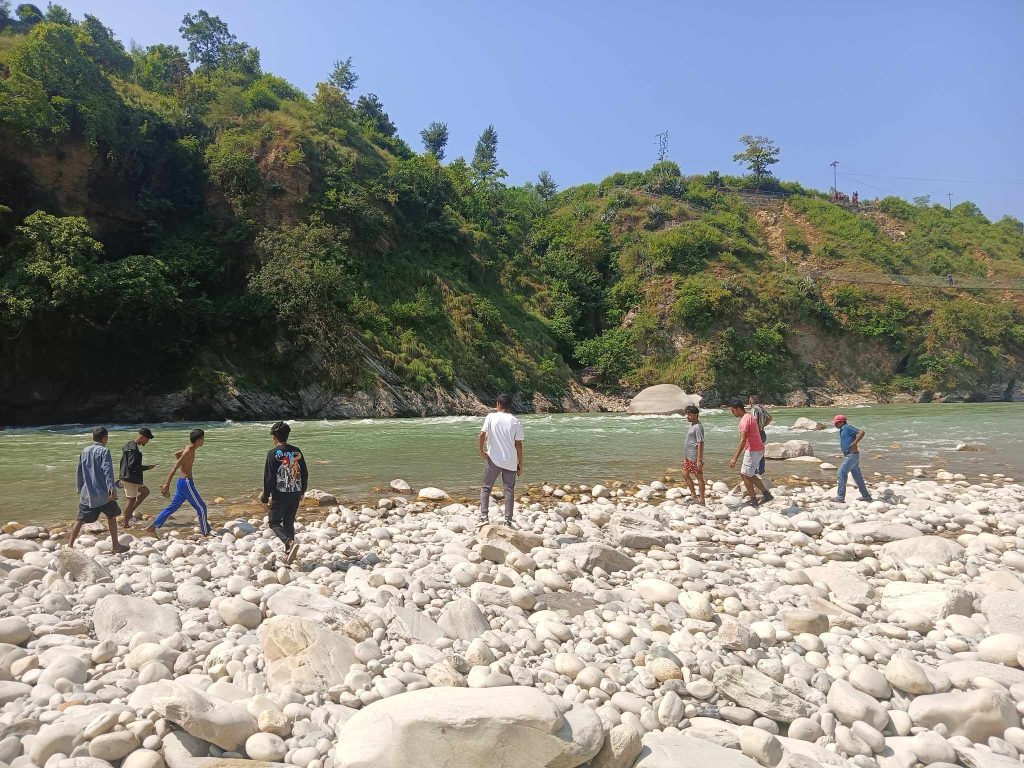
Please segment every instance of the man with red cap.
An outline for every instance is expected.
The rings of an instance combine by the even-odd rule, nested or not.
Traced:
[[[840,445],[844,458],[838,469],[838,479],[836,502],[845,504],[845,495],[848,476],[852,474],[854,480],[860,492],[862,500],[871,502],[872,498],[866,486],[860,466],[859,444],[866,432],[849,424],[846,415],[838,414],[833,418],[833,424],[838,430]]]

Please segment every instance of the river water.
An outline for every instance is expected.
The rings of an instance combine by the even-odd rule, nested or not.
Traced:
[[[480,482],[481,467],[476,445],[481,417],[442,417],[438,418],[292,422],[292,441],[303,450],[310,468],[310,487],[334,492],[343,504],[373,500],[392,478],[402,477],[415,488],[431,485],[445,489],[455,498],[475,496]],[[915,467],[947,469],[974,478],[983,473],[1024,478],[1024,404],[997,403],[862,406],[843,409],[852,424],[868,433],[862,444],[862,465],[869,480],[878,475],[904,476]],[[640,417],[621,414],[522,415],[526,434],[524,483],[648,482],[678,470],[687,423],[682,417]],[[53,522],[71,519],[76,511],[75,472],[79,451],[89,443],[91,426],[69,425],[0,430],[0,521]],[[195,465],[196,484],[207,503],[221,497],[220,508],[251,502],[260,489],[266,452],[272,446],[268,423],[150,424],[156,438],[144,449],[145,461],[159,466],[147,475],[147,483],[155,492],[174,462],[173,451],[186,445],[188,430],[201,425],[208,433]],[[830,424],[835,409],[775,409],[775,423],[768,428],[769,441],[809,440],[817,457],[838,465],[839,453],[835,429],[813,432],[790,430],[796,418],[803,416]],[[701,415],[706,431],[707,478],[734,480],[726,463],[737,443],[737,420],[728,411],[708,410]],[[795,478],[833,483],[835,474],[811,463],[769,461],[768,474],[778,482]],[[108,426],[116,471],[121,445],[134,436],[136,424]],[[141,509],[149,518],[159,510],[161,499],[155,494]],[[193,517],[187,505],[176,517]],[[978,450],[955,451],[962,442]]]

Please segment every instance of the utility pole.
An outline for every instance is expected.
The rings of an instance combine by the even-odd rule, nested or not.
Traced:
[[[836,197],[838,192],[837,185],[837,171],[838,161],[833,161],[829,164],[833,167],[833,196]]]
[[[663,164],[667,157],[668,143],[668,131],[666,130],[655,134],[658,141],[659,180],[662,184],[664,181],[664,169]]]
[[[952,193],[947,193],[948,201],[948,208],[950,211],[952,206],[951,203]]]

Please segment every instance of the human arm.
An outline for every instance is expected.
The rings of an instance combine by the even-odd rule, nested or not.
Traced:
[[[486,441],[486,432],[481,431],[478,438],[479,452],[482,458],[486,459],[487,457],[485,445]]]
[[[748,439],[746,432],[742,432],[737,448],[733,457],[729,463],[730,468],[734,468],[739,458],[745,450]]]
[[[773,417],[770,412],[765,409],[765,413],[766,417],[764,424],[765,428],[766,427],[773,422]]]
[[[260,498],[261,503],[266,505],[270,498],[271,494],[275,487],[276,469],[274,465],[273,452],[269,452],[266,458],[263,485],[263,492]]]
[[[186,448],[176,452],[177,460],[167,478],[166,482],[161,486],[161,491],[164,496],[168,495],[171,481],[183,462],[190,448]]]
[[[701,471],[703,469],[704,459],[704,441],[702,438],[697,444],[697,461],[698,467]]]
[[[101,470],[103,474],[107,489],[108,495],[108,499],[112,500],[116,499],[116,484],[113,467],[112,457],[109,450],[105,450],[101,465]]]
[[[849,449],[850,453],[859,453],[859,449],[858,447],[859,443],[865,435],[864,430],[858,430],[856,435]]]
[[[515,444],[517,455],[517,475],[521,476],[523,469],[523,444],[522,440],[516,440]]]
[[[300,453],[299,464],[301,483],[301,489],[303,493],[307,490],[308,484],[308,470],[304,455]]]

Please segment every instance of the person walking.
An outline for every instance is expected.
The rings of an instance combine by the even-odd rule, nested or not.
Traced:
[[[733,469],[742,455],[743,459],[740,470],[741,480],[751,501],[751,505],[755,507],[770,501],[774,498],[757,475],[758,467],[764,455],[764,443],[760,436],[755,417],[747,412],[741,399],[735,398],[728,403],[730,410],[734,416],[740,419],[739,429],[740,439],[734,455],[728,465]],[[755,491],[755,487],[763,493],[762,499],[758,501]]]
[[[299,549],[295,536],[295,519],[299,505],[308,485],[308,471],[306,462],[300,449],[289,443],[290,426],[281,420],[271,426],[271,435],[275,446],[267,454],[264,473],[263,492],[260,500],[269,519],[269,527],[284,544],[286,564],[291,564],[296,559]]]
[[[758,394],[750,394],[748,400],[751,410],[751,414],[756,418],[759,433],[762,443],[767,443],[766,427],[773,421],[773,417],[760,402]],[[763,475],[766,467],[766,462],[763,454],[758,466],[757,475]]]
[[[107,446],[109,439],[108,430],[103,427],[97,427],[92,432],[92,444],[83,449],[78,464],[76,476],[76,486],[79,493],[79,509],[77,518],[72,527],[69,535],[68,546],[73,547],[83,525],[97,521],[101,513],[106,516],[113,554],[129,551],[127,547],[122,547],[118,541],[117,518],[121,511],[117,503],[117,494],[111,454]]]
[[[194,484],[193,471],[196,452],[205,443],[205,431],[197,428],[192,430],[189,435],[189,445],[175,453],[177,460],[166,481],[161,487],[161,494],[165,497],[169,496],[170,483],[179,469],[182,476],[178,479],[174,496],[170,503],[145,530],[153,534],[187,501],[196,511],[201,533],[208,536],[211,531],[207,516],[207,507]]]
[[[860,492],[862,500],[869,502],[873,500],[864,480],[860,464],[859,445],[866,433],[850,424],[845,415],[839,414],[833,418],[833,424],[838,430],[840,445],[844,458],[837,470],[837,494],[834,501],[838,503],[845,503],[845,499],[848,476],[852,474],[854,480]]]
[[[481,494],[479,526],[483,526],[488,522],[491,490],[500,473],[503,482],[504,498],[504,521],[506,525],[513,526],[514,492],[517,477],[522,474],[524,429],[521,421],[511,413],[512,406],[510,395],[500,394],[496,402],[496,411],[487,415],[478,437],[479,452],[485,463]]]
[[[705,435],[703,426],[699,420],[699,408],[692,404],[685,407],[685,416],[690,425],[684,444],[683,478],[689,489],[691,499],[699,498],[700,506],[706,506],[706,485],[703,473]],[[694,477],[697,481],[698,493],[694,483]]]
[[[133,514],[141,505],[150,494],[150,490],[144,484],[143,473],[155,467],[156,464],[144,465],[141,447],[146,445],[153,437],[152,431],[147,427],[143,427],[138,430],[136,438],[126,443],[122,448],[122,453],[119,470],[120,479],[127,501],[123,516],[122,525],[126,528],[130,526]]]

